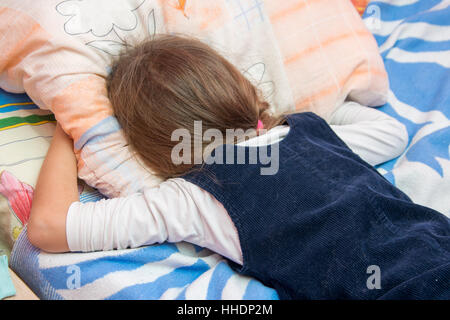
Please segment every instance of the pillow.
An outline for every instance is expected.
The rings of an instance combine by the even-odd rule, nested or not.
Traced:
[[[387,76],[375,42],[350,2],[341,0],[300,0],[268,1],[240,0],[195,1],[117,0],[49,0],[44,3],[31,0],[3,0],[0,6],[0,41],[2,52],[0,59],[0,86],[10,92],[26,92],[40,108],[52,110],[66,132],[73,137],[78,160],[79,177],[109,197],[122,196],[156,185],[161,182],[132,156],[118,124],[112,114],[105,87],[110,61],[123,47],[125,42],[140,41],[157,33],[178,32],[191,34],[209,43],[236,65],[259,87],[276,112],[311,110],[326,118],[346,99],[372,106],[384,104],[388,87]]]
[[[314,111],[327,119],[333,109],[340,105],[346,100],[352,100],[367,106],[378,106],[385,103],[388,86],[387,75],[374,38],[366,28],[357,12],[350,1],[331,1],[319,0],[311,1],[285,0],[283,1],[267,1],[266,6],[283,58],[286,72],[293,93],[296,110]]]

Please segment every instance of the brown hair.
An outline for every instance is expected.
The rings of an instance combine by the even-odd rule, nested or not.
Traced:
[[[181,175],[191,170],[194,166],[194,161],[189,164],[175,165],[171,159],[172,150],[179,142],[171,140],[172,131],[183,128],[191,132],[192,142],[200,137],[194,137],[194,121],[202,121],[203,132],[211,128],[217,129],[225,134],[226,129],[256,129],[259,118],[264,124],[266,130],[282,122],[282,117],[273,117],[269,111],[269,104],[262,99],[260,93],[241,72],[212,48],[198,40],[182,36],[162,35],[126,50],[113,65],[107,83],[108,94],[115,114],[130,145],[143,161],[154,173],[162,178],[168,178]]]

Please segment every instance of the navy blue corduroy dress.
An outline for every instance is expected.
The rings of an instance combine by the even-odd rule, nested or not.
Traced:
[[[241,273],[251,276],[276,289],[281,299],[450,299],[450,220],[439,212],[413,203],[408,196],[392,185],[371,166],[350,150],[331,129],[325,121],[312,113],[302,113],[289,116],[287,120],[291,128],[289,133],[277,146],[279,150],[279,172],[274,175],[261,175],[261,164],[207,164],[201,170],[187,174],[184,178],[211,193],[226,209],[237,229],[243,256],[243,267],[232,264]],[[234,151],[235,161],[239,150],[244,152],[248,159],[251,147],[224,145],[215,150],[214,155],[222,154],[224,158],[227,150]],[[374,276],[378,277],[378,285],[374,286],[372,282]]]

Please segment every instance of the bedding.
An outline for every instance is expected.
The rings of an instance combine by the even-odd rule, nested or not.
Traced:
[[[53,133],[55,120],[54,116],[50,111],[40,109],[25,95],[10,94],[0,89],[0,249],[9,256],[13,244],[22,230],[24,225],[28,219],[34,186]]]
[[[380,109],[399,120],[407,126],[410,139],[409,147],[400,157],[378,167],[379,171],[390,181],[404,191],[416,202],[429,206],[450,216],[450,203],[447,196],[450,192],[449,164],[450,123],[449,119],[450,103],[448,92],[450,85],[449,69],[450,31],[449,21],[450,7],[449,0],[393,1],[371,1],[364,15],[366,26],[375,36],[384,60],[391,84],[387,103]],[[274,290],[266,287],[256,280],[240,276],[231,270],[225,260],[212,252],[185,243],[160,245],[128,250],[82,254],[76,253],[60,255],[45,254],[30,245],[24,229],[17,238],[11,257],[11,266],[41,298],[46,299],[270,299],[279,298]],[[80,186],[80,201],[95,201],[102,197],[98,192],[85,186]],[[30,101],[25,95],[11,95],[1,92],[0,96],[13,97],[17,102]],[[0,131],[0,136],[9,130]],[[4,160],[0,151],[0,159]],[[26,112],[39,111],[35,109]]]

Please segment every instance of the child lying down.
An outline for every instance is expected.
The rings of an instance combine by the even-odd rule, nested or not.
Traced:
[[[407,136],[404,126],[377,110],[349,102],[336,109],[329,124],[313,113],[271,115],[268,104],[260,96],[257,89],[231,64],[212,49],[198,40],[177,36],[160,36],[125,52],[113,66],[108,82],[109,98],[130,145],[146,166],[165,180],[161,185],[127,197],[82,204],[78,202],[76,161],[71,140],[58,125],[37,183],[28,230],[31,243],[48,252],[88,251],[120,249],[157,243],[186,241],[213,250],[229,259],[232,266],[243,274],[251,276],[276,289],[281,299],[450,299],[450,220],[434,210],[413,203],[406,195],[383,178],[372,166],[397,157],[406,148]],[[381,271],[381,279],[374,290],[367,285],[368,271],[374,265]]]

